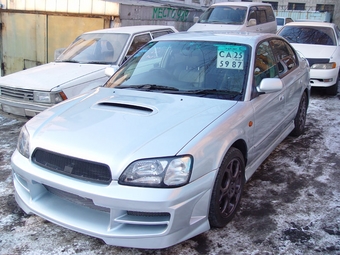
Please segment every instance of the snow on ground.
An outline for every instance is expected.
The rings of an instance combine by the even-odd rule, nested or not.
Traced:
[[[18,134],[25,121],[14,119],[4,115],[0,115],[0,240],[0,254],[23,254],[27,255],[44,254],[138,254],[160,255],[175,254],[245,254],[249,255],[276,254],[340,254],[340,155],[339,151],[340,143],[340,96],[332,97],[324,95],[322,90],[313,90],[312,97],[308,111],[305,134],[297,138],[288,137],[276,149],[259,168],[246,185],[240,210],[232,222],[222,229],[213,229],[191,239],[169,248],[161,250],[147,250],[116,247],[106,245],[101,240],[65,229],[36,216],[32,215],[25,215],[15,202],[11,173],[10,160],[11,155],[15,148]]]

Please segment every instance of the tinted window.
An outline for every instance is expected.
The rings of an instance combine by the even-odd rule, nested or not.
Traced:
[[[259,7],[251,7],[249,11],[248,20],[248,21],[251,19],[256,19],[257,23],[257,24],[261,24],[269,22],[275,21],[275,17],[272,9],[270,8],[272,7],[261,6]]]
[[[246,7],[234,6],[215,6],[217,7],[210,8],[204,13],[203,13],[198,22],[199,23],[207,23],[226,24],[243,24],[244,22],[247,9]]]
[[[262,24],[267,22],[267,18],[266,13],[264,9],[259,9],[257,12],[257,16],[258,20],[257,24]]]
[[[268,23],[269,22],[275,21],[275,16],[273,11],[271,7],[269,6],[265,6],[267,7],[264,7],[266,11],[267,19]]]
[[[286,24],[292,22],[294,21],[290,18],[286,18]]]
[[[172,33],[174,33],[174,31],[170,30],[166,30],[162,31],[157,31],[151,32],[153,38],[156,38],[160,36]]]
[[[292,70],[298,65],[298,61],[294,51],[293,50],[285,41],[276,39],[270,41],[270,44],[276,57],[277,67],[278,65],[279,76],[282,77],[287,73]]]
[[[133,54],[139,49],[152,39],[149,33],[146,34],[138,35],[134,37],[134,38],[127,54],[127,56],[131,56]]]
[[[299,27],[295,26],[288,26],[286,27],[285,27],[280,31],[279,35],[284,37],[286,39],[291,43],[313,44],[322,45],[336,45],[335,35],[333,29],[329,27],[307,27],[303,26]]]
[[[254,75],[255,85],[258,86],[263,78],[271,78],[278,77],[277,61],[273,53],[270,45],[268,41],[265,41],[260,44],[257,49],[256,53],[256,57],[254,71]]]

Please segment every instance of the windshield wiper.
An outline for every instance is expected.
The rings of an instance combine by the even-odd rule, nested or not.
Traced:
[[[120,89],[129,88],[138,89],[150,91],[153,90],[167,90],[174,91],[178,91],[180,90],[174,87],[166,86],[151,84],[144,84],[142,85],[135,85],[123,86],[125,85],[114,87],[117,88],[122,88]]]
[[[242,97],[242,91],[241,93],[239,92],[225,90],[209,89],[203,89],[199,90],[195,90],[183,91],[182,90],[183,94],[191,94],[204,96],[211,95],[218,97],[226,97],[234,99],[238,99]]]
[[[78,61],[74,60],[58,60],[55,62],[61,62],[74,63],[80,63]]]
[[[111,64],[109,62],[105,61],[87,61],[89,62],[84,62],[85,65],[85,63],[88,64]]]

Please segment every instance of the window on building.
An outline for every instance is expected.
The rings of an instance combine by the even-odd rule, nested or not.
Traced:
[[[316,7],[316,11],[324,12],[328,12],[333,13],[334,11],[334,5],[321,4],[317,4]]]
[[[263,3],[267,3],[271,4],[273,9],[276,10],[278,10],[278,2],[266,1],[262,1]]]
[[[305,3],[288,3],[288,10],[305,10]]]
[[[334,5],[322,4],[317,4],[316,7],[316,11],[324,12],[328,12],[330,13],[330,17],[331,21],[331,23],[333,18],[334,12],[334,7],[335,9]]]

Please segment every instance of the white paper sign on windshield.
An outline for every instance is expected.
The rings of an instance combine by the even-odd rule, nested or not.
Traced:
[[[230,46],[225,45],[227,46],[218,46],[217,51],[217,68],[231,69],[236,70],[243,70],[244,66],[244,57],[245,49],[247,49],[243,46],[229,45]]]

